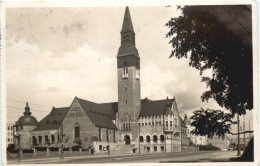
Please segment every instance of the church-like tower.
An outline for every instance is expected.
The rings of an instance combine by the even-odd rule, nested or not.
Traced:
[[[139,56],[138,51],[135,46],[135,34],[132,23],[130,14],[128,6],[126,7],[125,12],[121,34],[121,45],[118,52],[117,59],[118,81],[118,109],[117,124],[121,134],[121,138],[125,140],[130,138],[131,141],[135,141],[138,137],[138,127],[137,120],[140,112],[141,106],[140,78],[140,60]]]

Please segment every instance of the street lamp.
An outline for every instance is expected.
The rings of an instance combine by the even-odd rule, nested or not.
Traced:
[[[13,127],[13,130],[15,130],[14,135],[15,133],[15,137],[17,141],[17,152],[18,162],[20,163],[21,162],[20,147],[20,140],[19,125],[18,126],[17,121]]]

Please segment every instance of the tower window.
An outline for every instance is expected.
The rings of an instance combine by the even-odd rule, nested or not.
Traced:
[[[124,67],[124,74],[127,74],[128,72],[128,68],[126,67]]]

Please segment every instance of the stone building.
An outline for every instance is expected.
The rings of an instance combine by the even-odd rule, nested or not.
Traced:
[[[13,128],[14,124],[12,123],[7,123],[6,128],[6,148],[9,144],[13,144],[14,139],[13,138]]]
[[[53,108],[51,112],[38,123],[36,119],[32,122],[27,136],[28,138],[24,148],[30,148],[34,146],[46,146],[59,147],[62,141],[65,147],[71,147],[79,145],[83,148],[88,148],[93,149],[95,153],[101,153],[105,150],[109,149],[111,153],[115,152],[125,153],[132,152],[133,149],[140,150],[140,153],[155,152],[179,152],[189,150],[196,150],[196,148],[189,146],[189,141],[186,133],[187,127],[184,121],[180,116],[177,106],[175,97],[170,99],[168,97],[163,100],[151,100],[147,98],[141,100],[140,71],[140,59],[138,51],[135,46],[135,34],[130,15],[129,8],[126,7],[121,34],[121,45],[118,52],[117,57],[118,89],[118,102],[106,103],[96,103],[75,97],[69,107],[59,108]]]

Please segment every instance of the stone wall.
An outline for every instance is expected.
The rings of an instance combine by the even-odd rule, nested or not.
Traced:
[[[74,145],[76,145],[76,140],[74,139],[75,131],[75,125],[78,125],[80,128],[80,139],[83,145],[86,145],[86,139],[87,141],[89,137],[94,136],[98,138],[98,128],[94,126],[94,125],[90,120],[87,115],[83,110],[79,104],[75,99],[70,109],[63,122],[63,133],[65,134],[64,139],[66,146],[70,147]]]

